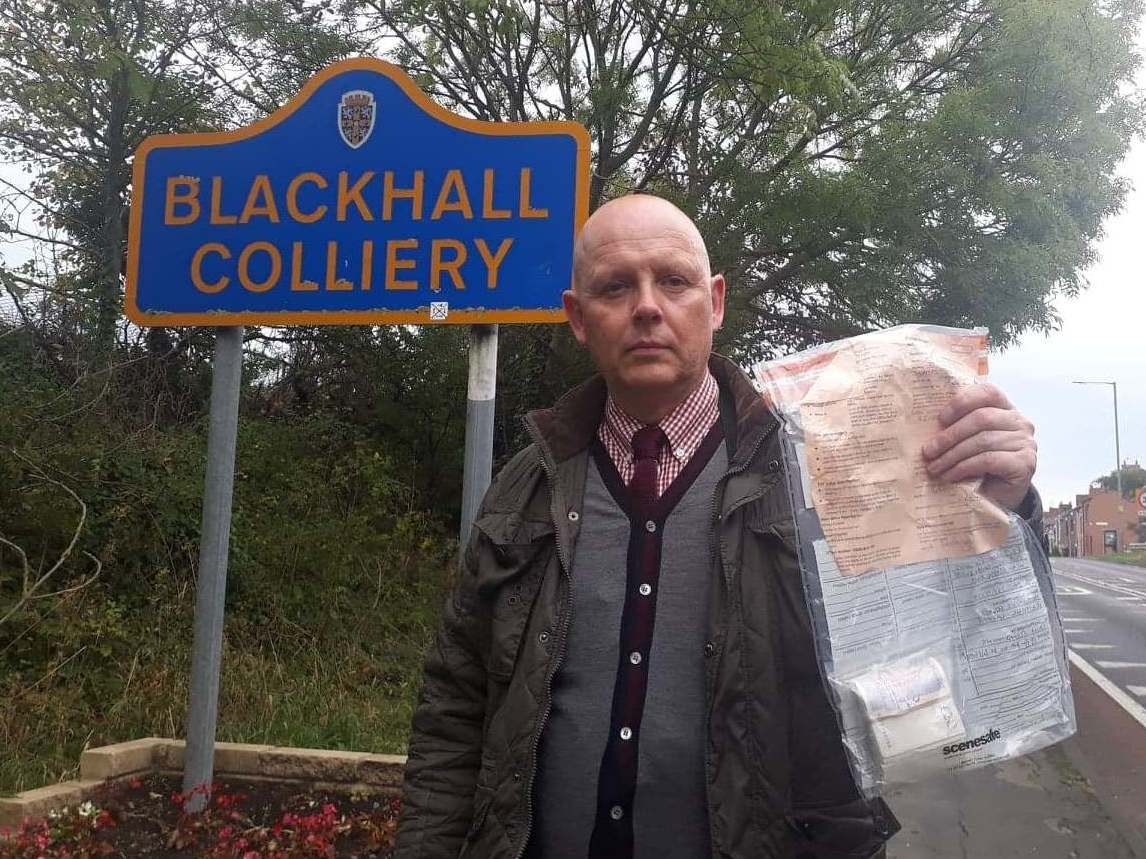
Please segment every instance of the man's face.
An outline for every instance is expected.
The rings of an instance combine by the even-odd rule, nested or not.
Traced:
[[[715,328],[722,323],[724,304],[724,278],[709,275],[707,259],[695,228],[682,213],[658,198],[626,197],[606,205],[589,220],[582,236],[575,288],[564,293],[564,303],[575,338],[587,348],[619,403],[638,418],[656,420],[688,395],[703,378]]]

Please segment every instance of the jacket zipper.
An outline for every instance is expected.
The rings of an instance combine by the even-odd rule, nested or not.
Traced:
[[[717,523],[721,520],[716,497],[721,497],[729,479],[745,471],[755,458],[770,432],[766,430],[760,433],[749,454],[740,465],[727,469],[721,479],[719,492],[713,495],[711,506],[710,527],[710,548],[721,572],[721,584],[727,592],[731,591],[725,574]],[[711,762],[710,756],[711,716],[717,678],[713,677],[711,696],[706,689],[706,699],[705,765],[706,775],[705,785],[706,803],[709,820],[710,839],[713,857],[718,857],[715,831],[711,823],[712,813],[707,775]],[[727,634],[727,621],[719,649],[713,653],[714,673],[717,669]]]
[[[560,567],[566,580],[568,597],[566,611],[558,629],[558,649],[556,658],[546,677],[544,691],[545,703],[539,723],[533,739],[530,761],[530,771],[526,786],[526,803],[527,813],[525,830],[516,859],[522,859],[526,851],[532,827],[533,811],[533,789],[537,768],[537,756],[542,735],[552,708],[552,681],[564,660],[567,642],[567,632],[574,611],[571,575],[566,554],[560,539],[560,525],[554,520],[554,540]],[[542,441],[531,422],[527,422],[527,427],[539,450],[541,466],[550,488],[550,499],[555,497],[556,480],[550,467]]]
[[[723,487],[726,487],[729,479],[744,472],[755,458],[770,432],[764,430],[756,441],[742,464],[730,468],[722,475],[719,485],[720,491],[713,494],[710,509],[710,531],[709,538],[710,550],[720,566],[722,575],[721,579],[726,589],[728,585],[727,579],[724,574],[722,554],[719,550],[718,522],[722,519],[717,507],[717,496],[723,496]]]

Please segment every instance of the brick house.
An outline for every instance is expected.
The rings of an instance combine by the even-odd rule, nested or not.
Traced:
[[[1106,491],[1092,488],[1088,494],[1076,496],[1074,507],[1064,504],[1050,510],[1044,515],[1044,529],[1053,553],[1073,557],[1108,554],[1118,551],[1126,551],[1131,544],[1146,543],[1146,509],[1134,499],[1125,499],[1115,491]]]

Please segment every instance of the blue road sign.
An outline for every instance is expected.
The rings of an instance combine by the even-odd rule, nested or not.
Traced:
[[[587,216],[589,142],[584,128],[572,122],[489,123],[456,116],[430,101],[400,68],[375,59],[353,59],[329,66],[311,79],[288,105],[260,122],[234,132],[153,136],[135,154],[126,292],[128,317],[142,325],[179,325],[562,322],[561,293],[570,285],[574,236]]]

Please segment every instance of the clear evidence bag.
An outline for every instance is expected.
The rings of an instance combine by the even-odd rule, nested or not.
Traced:
[[[822,676],[836,712],[857,785],[869,799],[891,784],[916,781],[938,773],[968,769],[1026,754],[1071,736],[1076,728],[1069,673],[1049,561],[1025,520],[1001,510],[980,493],[977,481],[947,484],[927,478],[921,445],[940,428],[938,415],[959,388],[986,380],[987,331],[906,325],[831,343],[754,367],[754,375],[781,421],[786,475],[800,563]]]

